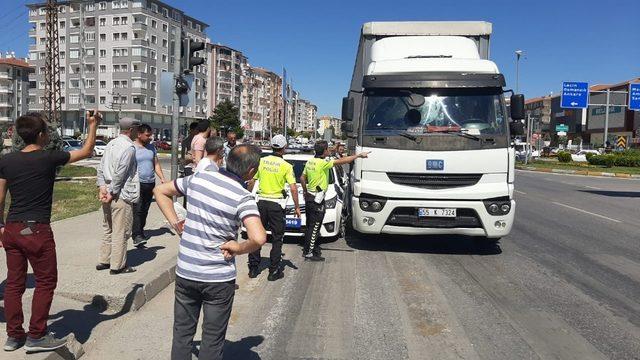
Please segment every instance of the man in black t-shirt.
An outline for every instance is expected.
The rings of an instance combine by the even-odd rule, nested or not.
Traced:
[[[57,167],[91,157],[94,148],[98,123],[101,116],[95,111],[91,116],[87,115],[89,131],[86,141],[80,150],[68,152],[56,150],[43,150],[49,141],[48,126],[41,114],[34,113],[21,116],[15,122],[15,129],[26,145],[23,150],[5,155],[0,159],[0,247],[4,247],[7,260],[7,277],[4,295],[4,308],[8,338],[4,346],[4,351],[13,351],[23,346],[28,352],[51,351],[66,345],[66,339],[55,339],[51,333],[47,333],[47,321],[53,296],[57,283],[57,268],[55,244],[50,224],[53,190]],[[32,303],[32,311],[28,335],[23,328],[22,296],[25,290],[28,262],[32,267],[36,282]],[[7,190],[11,196],[11,202],[5,224],[4,210]]]

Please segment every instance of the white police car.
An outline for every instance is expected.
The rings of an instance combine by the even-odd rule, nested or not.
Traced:
[[[331,238],[344,237],[345,227],[345,222],[342,214],[344,206],[346,182],[346,178],[342,166],[335,166],[330,172],[329,185],[325,197],[326,211],[320,233],[321,238]],[[306,162],[314,156],[307,154],[285,154],[283,159],[293,165],[294,174],[297,181],[300,205],[302,215],[300,219],[295,217],[295,211],[293,199],[291,196],[289,186],[285,186],[285,190],[287,194],[286,205],[286,219],[285,236],[300,237],[305,236],[306,226],[305,203],[302,187],[299,182],[300,176],[302,175]],[[253,191],[257,201],[257,191],[259,187],[258,181],[256,181]],[[243,236],[245,235],[243,228]]]

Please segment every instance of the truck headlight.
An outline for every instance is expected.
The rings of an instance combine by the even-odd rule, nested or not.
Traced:
[[[336,207],[337,203],[337,196],[330,199],[326,200],[325,201],[325,207],[328,209],[333,209]]]
[[[511,209],[511,200],[507,197],[502,197],[500,198],[496,198],[483,200],[485,207],[490,215],[495,216],[505,215],[509,213]]]
[[[374,212],[380,212],[384,207],[386,203],[386,199],[372,196],[373,197],[361,197],[359,200],[360,207],[363,211]]]

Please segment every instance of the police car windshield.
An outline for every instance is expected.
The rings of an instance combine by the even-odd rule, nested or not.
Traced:
[[[504,112],[504,101],[500,89],[412,89],[413,92],[419,93],[425,97],[424,104],[418,107],[411,107],[409,99],[410,91],[398,89],[374,89],[366,92],[366,109],[364,127],[365,135],[387,135],[403,133],[409,133],[413,135],[423,135],[441,133],[443,129],[450,131],[455,130],[475,135],[500,135],[506,132],[506,118]]]
[[[306,160],[287,160],[293,167],[295,178],[297,182],[301,181],[299,180],[303,172],[306,162]],[[330,184],[334,182],[334,180],[333,171],[329,171],[329,182]]]

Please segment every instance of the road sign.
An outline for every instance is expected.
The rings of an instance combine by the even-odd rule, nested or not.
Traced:
[[[568,132],[569,128],[569,126],[565,124],[559,124],[557,125],[556,126],[556,132]]]
[[[563,82],[561,98],[561,108],[588,108],[589,88],[588,83],[584,82]]]
[[[629,94],[629,103],[628,105],[630,110],[639,111],[640,111],[640,83],[632,83],[631,85],[630,83]]]
[[[618,148],[622,148],[622,149],[626,148],[626,137],[624,136],[618,136],[618,137],[616,141],[616,147]]]

